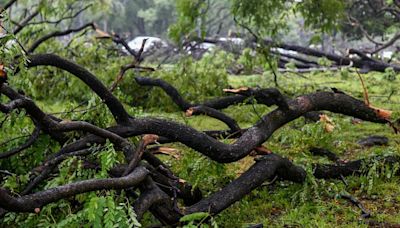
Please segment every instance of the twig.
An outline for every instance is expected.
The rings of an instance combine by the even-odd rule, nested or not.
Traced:
[[[364,208],[360,201],[359,201],[354,197],[350,195],[346,194],[340,194],[340,197],[349,201],[354,205],[358,207],[361,211],[361,217],[363,218],[367,218],[371,217],[371,213]]]
[[[39,126],[37,126],[30,137],[25,143],[18,147],[10,150],[6,152],[0,154],[0,159],[8,158],[9,157],[16,154],[29,147],[36,141],[39,136],[41,130]]]
[[[364,81],[361,75],[357,69],[356,71],[358,76],[360,80],[361,84],[363,88],[364,94],[363,92],[364,96],[364,101],[366,105],[370,106],[370,102],[369,101],[367,88],[365,86]]]

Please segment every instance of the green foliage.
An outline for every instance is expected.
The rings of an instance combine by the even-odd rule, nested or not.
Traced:
[[[211,217],[209,213],[203,212],[199,212],[195,213],[183,216],[180,220],[180,222],[185,222],[186,224],[182,227],[187,228],[197,228],[195,227],[208,228],[210,227],[214,228],[218,228],[218,225],[215,220]],[[206,223],[204,223],[206,219],[207,219],[211,220],[209,221],[210,225],[209,225]]]
[[[372,160],[367,163],[363,164],[365,172],[364,171],[365,174],[360,178],[361,184],[360,190],[370,195],[379,193],[378,189],[379,191],[378,185],[382,183],[384,181],[388,181],[394,178],[395,178],[395,174],[398,172],[400,165],[399,163],[395,163],[394,165],[385,165],[383,164],[383,160],[379,161],[375,160]]]
[[[278,32],[285,28],[286,24],[285,20],[288,15],[291,5],[286,3],[286,1],[278,0],[267,1],[255,0],[244,1],[242,0],[232,0],[232,12],[241,25],[243,24],[252,28],[258,28],[253,31],[257,31],[261,34],[264,34],[274,36],[278,34]]]
[[[342,0],[321,0],[317,1],[309,0],[304,0],[296,6],[295,11],[299,11],[305,20],[305,26],[315,28],[324,33],[330,32],[334,29],[338,28],[340,20],[345,16],[344,14],[346,1]]]
[[[318,64],[322,66],[329,67],[332,65],[332,61],[331,61],[325,57],[321,58],[318,59]]]
[[[204,24],[207,7],[206,1],[202,0],[176,0],[176,8],[178,15],[176,23],[170,26],[169,31],[169,35],[176,43],[180,44],[182,40],[186,36],[191,35],[197,29],[200,35],[200,37],[204,37],[204,28],[205,30]]]
[[[395,33],[399,21],[389,12],[392,10],[397,10],[398,6],[392,1],[374,1],[352,0],[347,2],[345,12],[348,17],[344,18],[340,21],[342,33],[347,37],[353,40],[357,40],[361,39],[366,36],[367,33],[369,37],[381,37],[383,38],[387,35]],[[376,13],[382,10],[386,11],[382,13]],[[348,19],[349,17],[351,20],[350,24]],[[390,9],[387,11],[383,9]]]
[[[108,171],[118,163],[117,156],[117,154],[113,147],[111,143],[107,143],[109,144],[104,148],[104,150],[97,154],[98,159],[99,158],[101,166],[101,170],[98,177],[101,178],[105,178],[109,176],[108,173]]]
[[[216,52],[205,55],[201,60],[197,61],[190,58],[184,58],[175,65],[155,72],[150,75],[145,75],[155,78],[160,78],[173,85],[186,100],[190,102],[201,102],[205,100],[223,95],[223,89],[228,87],[226,67],[231,63],[232,59],[230,55],[223,52]],[[124,97],[126,102],[135,106],[140,106],[146,109],[161,109],[165,111],[176,111],[177,107],[162,89],[155,87],[153,88],[143,87],[132,83],[134,75],[129,74],[119,88],[124,94],[130,94],[132,97]]]
[[[198,187],[208,193],[218,190],[218,189],[231,181],[234,177],[234,173],[230,172],[226,165],[218,163],[200,155],[191,149],[187,148],[183,148],[185,155],[183,158],[177,161],[172,161],[172,166],[175,173],[179,173],[179,176],[193,185],[193,187]]]
[[[266,55],[256,52],[249,48],[245,48],[242,52],[237,61],[237,65],[238,64],[242,65],[244,70],[243,71],[244,74],[252,74],[254,69],[257,67],[265,65],[267,60],[265,59],[269,56],[266,54]]]
[[[391,82],[392,81],[396,80],[397,74],[394,70],[393,68],[389,67],[390,68],[386,68],[384,74],[384,79],[385,79]]]
[[[287,22],[289,17],[294,14],[303,17],[305,21],[305,26],[311,28],[315,28],[321,32],[329,32],[337,28],[340,20],[342,19],[345,9],[345,1],[341,0],[333,0],[313,1],[309,0],[303,1],[294,1],[272,0],[268,1],[258,0],[231,0],[230,5],[232,13],[235,18],[238,25],[244,26],[251,29],[256,33],[260,35],[276,36],[287,28]],[[180,43],[181,39],[186,36],[190,36],[196,29],[204,36],[204,22],[206,14],[207,4],[201,0],[196,1],[188,0],[177,0],[178,21],[170,27],[170,35],[176,43]]]

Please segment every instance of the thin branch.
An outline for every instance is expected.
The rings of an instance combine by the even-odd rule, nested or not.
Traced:
[[[88,23],[76,29],[70,29],[63,31],[56,31],[46,35],[42,37],[35,41],[27,51],[28,53],[32,53],[37,47],[47,40],[55,37],[64,36],[72,33],[81,31],[89,27],[90,27],[93,29],[95,29],[95,27],[93,23]]]
[[[132,118],[126,111],[121,103],[103,84],[99,79],[90,72],[83,67],[75,63],[65,59],[53,54],[37,54],[35,55],[30,55],[28,65],[29,68],[39,66],[53,66],[66,71],[76,76],[92,89],[104,102],[106,104],[116,120],[119,123],[129,122],[129,119]]]
[[[40,127],[36,126],[36,127],[33,132],[29,138],[25,143],[20,146],[16,148],[12,149],[9,151],[2,153],[0,153],[0,159],[2,159],[7,158],[20,152],[34,144],[35,140],[36,141],[40,134]]]
[[[25,18],[20,22],[19,22],[12,32],[12,34],[16,35],[17,34],[21,31],[22,31],[22,29],[26,27],[30,21],[34,19],[40,12],[38,9],[36,10],[27,17]]]
[[[45,20],[35,22],[31,22],[27,24],[29,25],[34,25],[47,23],[45,24],[58,24],[63,21],[66,20],[75,18],[81,14],[83,12],[90,8],[93,4],[89,4],[79,10],[75,13],[69,16],[63,17],[56,20],[55,21]]]
[[[3,7],[0,7],[1,8],[0,10],[0,14],[7,10],[9,8],[15,3],[18,1],[16,0],[11,0],[6,3],[5,4]]]
[[[393,45],[396,41],[400,39],[400,33],[398,33],[391,38],[393,39],[391,39],[380,47],[377,48],[371,52],[369,53],[374,54],[375,54]]]
[[[136,150],[132,155],[133,155],[128,165],[128,166],[122,175],[122,176],[126,176],[127,175],[135,169],[139,162],[144,152],[147,145],[151,144],[157,141],[158,140],[158,136],[156,135],[144,135],[138,146]]]
[[[349,201],[354,205],[356,206],[360,209],[362,214],[360,215],[364,218],[368,218],[371,217],[371,213],[364,208],[360,201],[357,200],[357,199],[350,195],[346,194],[340,194],[340,197]]]

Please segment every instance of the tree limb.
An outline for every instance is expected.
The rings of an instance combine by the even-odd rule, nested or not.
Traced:
[[[7,210],[17,212],[35,212],[42,207],[50,203],[82,193],[99,190],[122,189],[132,187],[143,181],[148,174],[148,170],[143,167],[139,167],[128,176],[118,178],[96,179],[81,181],[57,187],[43,191],[20,197],[14,197],[6,190],[0,187],[0,207]]]

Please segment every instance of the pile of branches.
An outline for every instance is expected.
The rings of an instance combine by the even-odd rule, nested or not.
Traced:
[[[352,67],[360,69],[360,72],[365,73],[372,71],[385,72],[386,68],[391,68],[396,72],[400,72],[400,67],[396,65],[375,58],[369,53],[355,49],[348,49],[345,55],[322,51],[314,48],[281,42],[276,42],[266,39],[262,39],[258,38],[249,39],[233,38],[241,40],[241,44],[234,43],[230,39],[222,38],[193,38],[195,43],[201,44],[203,42],[214,44],[227,51],[239,54],[241,49],[247,47],[255,50],[260,48],[269,49],[269,54],[277,58],[279,67],[281,71],[295,71],[300,73],[318,70],[336,70],[345,67]],[[331,62],[331,66],[329,67],[322,65],[318,62],[318,58],[325,58]],[[292,62],[296,70],[288,69],[286,65]],[[241,73],[240,69],[238,69],[238,73]]]
[[[292,99],[285,97],[275,88],[246,88],[225,91],[233,94],[200,103],[192,103],[184,99],[174,87],[160,79],[136,77],[134,82],[142,86],[154,86],[162,88],[180,108],[189,115],[204,114],[226,123],[230,130],[210,131],[200,131],[188,126],[169,120],[154,118],[138,118],[127,112],[122,103],[112,92],[127,69],[138,68],[145,70],[155,70],[140,67],[140,54],[130,49],[122,39],[115,35],[109,36],[114,42],[123,44],[133,56],[133,63],[128,66],[123,66],[114,86],[110,90],[94,75],[83,67],[71,61],[54,54],[34,54],[35,47],[51,37],[76,31],[76,29],[50,34],[36,43],[26,50],[27,68],[52,67],[65,71],[78,78],[92,90],[105,104],[115,120],[115,125],[103,128],[85,121],[63,120],[45,112],[29,97],[2,79],[0,86],[0,95],[8,98],[8,103],[0,103],[0,112],[6,114],[18,110],[24,110],[36,127],[26,142],[16,148],[0,153],[1,160],[18,154],[36,143],[40,135],[45,134],[60,145],[60,150],[44,159],[41,165],[32,169],[29,182],[20,193],[12,193],[4,188],[0,188],[0,216],[2,217],[8,212],[31,213],[39,213],[43,207],[50,203],[90,191],[117,189],[124,190],[140,222],[145,212],[150,211],[163,225],[177,225],[182,216],[197,212],[205,212],[216,215],[267,181],[277,179],[303,183],[307,177],[304,169],[276,153],[266,151],[262,146],[276,130],[288,123],[311,112],[323,110],[342,114],[377,123],[386,124],[390,121],[376,109],[344,93],[332,92],[317,92],[300,96]],[[201,190],[184,181],[155,155],[162,143],[179,142],[213,160],[220,163],[231,163],[239,160],[254,152],[258,154],[253,165],[249,169],[223,188],[204,198]],[[109,178],[84,180],[44,190],[40,187],[59,171],[59,164],[69,157],[76,156],[83,160],[92,154],[91,145],[104,145],[107,141],[111,142],[116,150],[123,152],[126,162],[113,167],[109,172]],[[276,109],[262,116],[260,120],[248,129],[241,129],[234,119],[220,111],[224,108],[246,102],[250,96],[260,103],[268,106],[277,105]],[[315,178],[336,178],[362,173],[362,163],[367,161],[359,160],[345,163],[323,164],[315,164],[314,173]],[[399,161],[399,157],[388,157],[383,160],[391,164]],[[235,138],[235,142],[228,144],[220,141],[221,138]],[[140,141],[136,146],[128,139],[132,137],[141,137]],[[80,132],[72,141],[66,132]],[[90,169],[98,169],[101,164],[91,164],[83,168]],[[3,169],[4,176],[11,172]],[[95,27],[92,23],[89,27]]]
[[[225,187],[206,198],[202,198],[201,189],[192,189],[190,184],[183,181],[153,154],[159,148],[152,143],[180,142],[219,163],[228,163],[237,161],[255,151],[261,151],[262,144],[280,127],[312,111],[326,110],[351,116],[368,121],[379,123],[389,123],[378,112],[361,101],[342,93],[328,92],[318,92],[297,97],[293,99],[286,99],[276,88],[260,89],[245,88],[227,91],[237,94],[195,104],[185,101],[177,90],[163,80],[136,76],[135,81],[141,86],[160,86],[174,101],[183,110],[191,115],[204,114],[225,122],[230,130],[203,132],[173,121],[154,118],[137,118],[129,114],[119,100],[91,73],[81,66],[54,54],[30,54],[27,67],[51,66],[67,71],[80,79],[103,100],[115,119],[117,125],[101,128],[85,121],[64,121],[46,113],[39,108],[32,99],[20,93],[6,83],[0,84],[0,93],[9,98],[10,102],[0,105],[0,112],[8,113],[16,109],[25,111],[36,127],[30,138],[21,146],[0,154],[0,158],[6,158],[14,155],[34,144],[40,134],[47,134],[61,145],[60,150],[43,161],[42,165],[32,169],[41,171],[34,175],[25,189],[16,196],[5,189],[0,189],[0,205],[3,216],[7,211],[20,212],[37,212],[47,204],[85,192],[106,189],[126,189],[127,195],[135,199],[133,204],[139,220],[148,209],[164,224],[176,224],[183,215],[203,211],[214,215],[219,213],[266,181],[277,178],[301,183],[305,181],[306,173],[303,169],[277,154],[273,153],[260,155],[253,166]],[[57,171],[57,165],[70,156],[78,156],[82,158],[91,154],[90,145],[103,145],[107,140],[111,141],[116,148],[124,153],[126,162],[115,167],[109,172],[110,178],[85,180],[42,191],[36,187],[41,184]],[[261,104],[278,106],[275,110],[263,116],[261,120],[249,129],[240,129],[235,120],[218,110],[243,102],[247,97],[253,97]],[[336,178],[361,172],[361,161],[356,161],[341,164],[323,165],[315,165],[314,175],[318,178]],[[73,131],[86,132],[84,136],[70,143],[65,133]],[[233,144],[227,144],[217,140],[223,135],[237,138]],[[127,138],[141,136],[141,142],[137,145],[132,144]],[[393,164],[399,158],[386,159]],[[182,199],[184,206],[177,203],[177,199]],[[138,196],[134,193],[137,188],[141,192]]]

